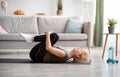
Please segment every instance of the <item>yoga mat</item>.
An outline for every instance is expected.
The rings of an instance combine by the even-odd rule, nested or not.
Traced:
[[[11,59],[5,58],[1,58],[0,61],[0,63],[32,63],[34,62],[30,59]]]
[[[11,59],[5,58],[1,58],[0,61],[0,63],[38,63],[40,62],[35,62],[30,59]],[[88,62],[81,63],[80,61],[80,63],[69,61],[68,61],[64,63],[56,63],[57,64],[89,64],[87,65],[91,64],[91,60]],[[50,64],[52,63],[48,63],[46,64]],[[55,64],[55,63],[54,63],[54,64]]]

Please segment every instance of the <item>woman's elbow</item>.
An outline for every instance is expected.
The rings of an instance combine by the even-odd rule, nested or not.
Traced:
[[[49,50],[52,48],[50,46],[46,46],[46,50],[50,51]]]

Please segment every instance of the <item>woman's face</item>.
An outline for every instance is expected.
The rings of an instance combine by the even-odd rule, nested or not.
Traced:
[[[86,55],[87,53],[80,48],[73,48],[72,52],[71,52],[73,56],[74,57],[75,57],[79,58],[81,54],[82,55]]]
[[[82,53],[81,49],[79,48],[73,48],[72,52],[71,53],[73,57],[80,57],[80,56]]]
[[[72,53],[73,57],[76,62],[80,62],[83,61],[81,62],[85,61],[83,62],[89,61],[89,57],[87,56],[87,52],[82,50],[79,48],[74,48],[71,53]]]

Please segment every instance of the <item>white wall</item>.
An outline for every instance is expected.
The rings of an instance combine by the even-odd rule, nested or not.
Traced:
[[[7,9],[7,13],[8,15],[12,15],[14,10],[19,9],[23,9],[26,13],[26,15],[35,15],[39,12],[43,12],[48,15],[56,15],[57,5],[57,0],[1,0],[0,1],[1,4],[1,1],[7,1],[8,5]],[[93,3],[84,3],[83,0],[63,0],[63,15],[68,16],[80,16],[82,19],[87,20],[92,20],[94,16],[93,17],[94,12],[94,8],[95,8],[93,5]],[[0,8],[0,14],[2,14],[1,7]]]
[[[82,19],[88,21],[86,20],[90,20],[94,21],[95,13],[95,0],[90,0],[93,2],[85,2],[85,0],[67,0],[63,0],[63,6],[64,4],[63,12],[65,16],[80,16],[81,18]],[[87,1],[89,0],[86,0]]]
[[[64,15],[70,16],[73,15],[71,16],[77,15],[81,15],[83,13],[79,11],[83,11],[83,3],[79,0],[63,0],[63,7],[64,5],[63,11]]]
[[[118,23],[115,28],[115,32],[118,33],[120,33],[120,10],[119,9],[120,5],[120,1],[118,0],[112,1],[114,0],[104,0],[104,33],[108,33],[108,26],[107,21],[108,23],[108,18],[113,18],[117,20],[118,22]],[[108,37],[107,49],[110,45],[111,46],[115,47],[116,39],[115,35],[111,35],[110,37]],[[120,34],[119,36],[119,40],[118,38],[119,41],[118,46],[119,44],[118,48],[119,46],[119,52],[120,50]],[[105,36],[104,34],[103,43],[104,45]]]
[[[56,0],[0,0],[0,2],[3,1],[7,1],[8,5],[7,10],[7,14],[11,15],[12,13],[13,15],[13,11],[17,9],[23,9],[26,13],[26,15],[35,15],[39,12],[43,12],[47,14],[48,15],[55,15],[56,3],[55,4]]]

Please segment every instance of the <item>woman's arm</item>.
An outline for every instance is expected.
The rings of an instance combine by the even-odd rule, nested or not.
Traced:
[[[46,51],[47,49],[50,53],[62,58],[65,57],[65,52],[64,51],[52,46],[51,43],[50,36],[51,32],[47,32],[45,33],[46,35]]]

